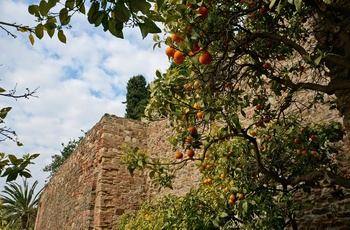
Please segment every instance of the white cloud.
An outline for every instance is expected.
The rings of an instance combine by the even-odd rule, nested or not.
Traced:
[[[39,181],[40,186],[44,186],[44,181],[48,174],[42,172],[42,168],[51,162],[51,156],[58,153],[62,148],[61,144],[83,135],[82,130],[87,131],[106,113],[123,116],[125,112],[125,105],[120,102],[125,101],[126,83],[130,77],[141,74],[149,81],[153,79],[157,69],[164,71],[169,65],[163,49],[153,49],[152,34],[143,41],[138,28],[125,30],[125,39],[123,40],[114,37],[108,33],[104,33],[101,28],[96,28],[88,23],[85,15],[77,15],[73,18],[71,30],[66,30],[67,44],[61,44],[55,35],[51,40],[46,34],[43,40],[36,39],[34,47],[30,45],[27,34],[23,34],[11,29],[17,36],[16,40],[0,29],[0,64],[3,64],[0,68],[0,86],[9,90],[17,84],[17,93],[23,93],[27,87],[33,90],[39,86],[36,98],[15,100],[1,97],[0,106],[13,106],[5,124],[17,132],[24,146],[19,148],[12,142],[1,142],[2,151],[9,153],[15,153],[20,156],[26,153],[40,153],[41,155],[30,168],[34,179]],[[24,24],[35,25],[34,18],[27,12],[28,2],[24,0],[0,1],[0,20]],[[0,190],[3,186],[4,178],[0,182]]]

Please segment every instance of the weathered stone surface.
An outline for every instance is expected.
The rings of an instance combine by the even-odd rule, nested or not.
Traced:
[[[122,148],[125,143],[141,149],[147,149],[157,157],[168,157],[173,160],[173,151],[168,141],[171,131],[166,120],[150,123],[126,119],[106,114],[101,119],[88,133],[77,148],[47,185],[41,197],[36,224],[36,230],[54,230],[59,229],[80,230],[95,229],[93,230],[111,229],[117,226],[118,217],[125,212],[136,212],[142,203],[149,198],[168,193],[180,195],[184,194],[199,183],[199,174],[195,165],[188,165],[181,170],[174,182],[174,190],[163,189],[159,192],[157,188],[151,185],[146,172],[135,171],[134,177],[131,177],[125,165],[120,165],[120,158],[122,154]],[[350,229],[350,190],[343,190],[344,196],[340,199],[332,195],[333,188],[315,189],[312,196],[301,191],[295,196],[311,203],[298,214],[298,221],[300,229]],[[348,163],[350,156],[345,156]]]

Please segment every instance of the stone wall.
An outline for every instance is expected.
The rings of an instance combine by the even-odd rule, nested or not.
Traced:
[[[122,154],[122,148],[124,144],[142,149],[147,149],[156,157],[162,157],[174,160],[174,151],[168,141],[172,133],[166,120],[154,122],[144,122],[126,119],[111,115],[105,114],[97,124],[93,127],[57,173],[53,176],[43,192],[40,202],[36,225],[36,230],[50,230],[61,229],[78,230],[95,229],[99,230],[116,228],[118,217],[125,212],[135,212],[146,199],[169,193],[184,194],[199,183],[199,174],[194,164],[189,164],[177,173],[177,177],[174,181],[174,190],[163,189],[159,192],[150,182],[146,172],[135,171],[134,176],[131,177],[125,165],[120,165],[120,158]],[[317,190],[310,195],[302,192],[296,195],[312,202],[310,206],[305,207],[299,214],[300,229],[350,229],[350,190],[331,187]],[[350,174],[350,167],[344,167],[343,172]],[[345,161],[350,162],[350,156],[345,156]]]
[[[39,205],[39,210],[36,223],[36,230],[67,229],[111,229],[116,226],[118,217],[125,212],[135,212],[146,199],[159,195],[175,191],[177,195],[185,194],[189,189],[199,181],[199,173],[195,172],[194,165],[190,165],[191,173],[185,169],[179,172],[179,177],[174,184],[174,190],[164,189],[159,192],[157,188],[151,186],[146,172],[135,171],[132,178],[124,165],[119,164],[123,146],[125,144],[142,149],[147,149],[160,156],[173,156],[173,152],[168,140],[171,134],[167,121],[162,121],[149,123],[126,119],[111,115],[105,114],[99,122],[93,127],[57,173],[51,178],[42,195]]]

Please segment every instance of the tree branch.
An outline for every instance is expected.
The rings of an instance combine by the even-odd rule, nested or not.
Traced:
[[[302,57],[305,61],[309,63],[311,61],[306,57],[310,57],[312,62],[313,62],[319,57],[317,56],[310,56],[308,52],[301,46],[292,40],[286,37],[274,33],[260,32],[262,33],[257,32],[259,33],[253,33],[249,39],[251,41],[256,39],[257,38],[269,38],[276,41],[279,41],[292,48],[298,52]],[[346,59],[340,56],[336,55],[328,55],[322,59],[344,67],[350,69],[350,62]]]
[[[335,184],[345,188],[350,188],[350,179],[344,178],[332,172],[326,171],[315,171],[305,175],[299,176],[288,181],[290,185],[295,185],[301,182],[305,182],[312,181],[319,178],[323,178],[327,180],[330,184]]]

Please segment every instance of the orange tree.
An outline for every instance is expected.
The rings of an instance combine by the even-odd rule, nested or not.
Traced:
[[[297,229],[296,211],[304,204],[293,195],[298,191],[312,192],[314,188],[327,184],[350,188],[350,181],[340,169],[340,149],[346,128],[350,128],[349,88],[349,56],[350,50],[349,27],[350,3],[345,0],[336,1],[316,0],[254,0],[197,1],[193,0],[151,1],[116,1],[92,0],[87,14],[89,22],[97,26],[101,25],[115,36],[122,37],[122,30],[126,25],[139,26],[143,35],[160,32],[154,21],[161,21],[164,25],[165,37],[155,36],[156,46],[165,43],[168,47],[166,54],[174,62],[166,73],[157,72],[157,77],[151,87],[152,93],[148,113],[151,118],[168,117],[176,133],[170,140],[173,145],[190,151],[190,155],[177,153],[168,163],[149,158],[147,154],[136,149],[128,151],[125,160],[131,173],[138,168],[149,168],[151,178],[160,185],[170,187],[177,170],[190,161],[196,161],[203,176],[202,184],[182,198],[170,196],[161,199],[152,204],[146,203],[137,216],[124,216],[121,222],[125,229],[135,229],[139,226],[164,226],[168,229],[186,227],[196,229],[225,228],[270,229],[282,229],[288,226]],[[58,14],[49,12],[57,2],[42,0],[39,5],[32,5],[28,11],[40,20],[34,33],[40,38],[45,30],[51,37],[56,29],[61,34],[75,12],[85,13],[85,0],[67,0]],[[335,115],[324,122],[328,109],[337,109],[343,118],[343,125]]]
[[[338,19],[340,29],[335,33],[328,25],[338,17],[346,21],[345,13],[335,6],[328,5],[321,1],[316,5],[311,1],[295,1],[293,7],[287,1],[187,1],[164,2],[158,9],[164,19],[167,34],[163,41],[158,37],[156,42],[163,42],[173,50],[165,52],[175,63],[163,74],[159,72],[151,87],[152,93],[148,113],[151,118],[168,117],[176,133],[170,140],[177,147],[181,146],[186,150],[194,150],[195,155],[190,157],[179,153],[168,163],[174,167],[152,162],[144,153],[142,158],[134,152],[126,157],[129,169],[149,168],[155,182],[169,186],[178,166],[196,160],[204,178],[198,189],[192,191],[184,197],[172,200],[172,195],[151,205],[145,204],[139,215],[130,218],[123,227],[132,228],[146,224],[166,223],[172,227],[190,226],[194,229],[227,228],[243,227],[249,229],[282,229],[286,227],[297,229],[296,211],[304,204],[293,195],[299,191],[312,192],[314,188],[323,185],[325,179],[331,184],[349,187],[349,181],[336,163],[346,128],[335,119],[322,122],[324,117],[320,114],[337,107],[344,117],[344,124],[348,127],[348,111],[344,101],[348,101],[348,82],[347,45],[348,35],[341,36],[343,27]],[[331,10],[340,10],[336,16]],[[319,116],[319,121],[313,118]]]

